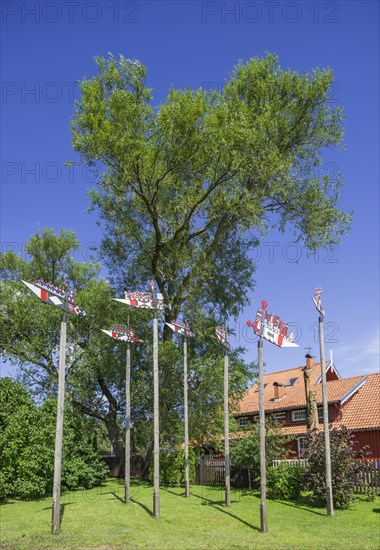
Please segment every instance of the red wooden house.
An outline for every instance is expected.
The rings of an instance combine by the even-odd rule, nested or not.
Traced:
[[[331,428],[345,426],[352,431],[357,449],[369,444],[372,458],[380,458],[380,373],[345,378],[341,377],[331,362],[326,365],[326,370],[329,420]],[[296,368],[264,375],[264,387],[265,414],[272,417],[282,424],[283,433],[295,437],[290,447],[289,456],[302,457],[305,448],[306,426],[306,401],[303,372],[304,368],[310,369],[310,390],[315,390],[318,409],[318,414],[321,432],[323,428],[322,391],[320,364],[315,362],[312,357],[306,355],[306,365]],[[259,421],[259,400],[258,383],[254,383],[240,402],[235,416],[240,426],[245,427]]]

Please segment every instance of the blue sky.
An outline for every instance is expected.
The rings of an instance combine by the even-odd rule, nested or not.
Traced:
[[[69,123],[73,113],[73,100],[79,97],[77,81],[95,74],[94,56],[111,53],[139,60],[148,67],[148,86],[153,87],[154,103],[163,101],[170,87],[220,87],[238,61],[264,55],[267,51],[277,53],[282,67],[304,72],[317,68],[332,68],[336,78],[331,100],[345,108],[345,151],[326,152],[320,174],[341,170],[345,184],[342,189],[340,207],[348,211],[354,210],[353,227],[339,248],[310,257],[296,244],[291,229],[284,236],[272,230],[257,251],[256,289],[252,297],[252,305],[244,311],[236,325],[237,339],[247,347],[247,360],[256,359],[256,342],[246,329],[246,321],[253,318],[262,299],[268,300],[268,309],[290,322],[300,347],[296,349],[278,349],[268,343],[264,345],[264,359],[268,373],[304,364],[305,347],[311,346],[313,355],[319,356],[316,324],[318,316],[310,299],[316,286],[324,287],[323,300],[326,312],[326,356],[332,349],[335,365],[343,377],[378,371],[379,347],[379,159],[379,3],[374,1],[299,2],[209,2],[193,1],[171,2],[3,1],[1,5],[2,124],[1,135],[1,245],[3,251],[14,250],[21,253],[29,236],[41,227],[65,228],[76,230],[82,248],[76,259],[87,259],[90,247],[100,242],[102,232],[95,224],[97,215],[84,213],[89,204],[86,190],[94,184],[94,176],[81,166],[71,169],[64,166],[65,161],[79,159],[72,150]],[[3,374],[10,372],[5,364]]]

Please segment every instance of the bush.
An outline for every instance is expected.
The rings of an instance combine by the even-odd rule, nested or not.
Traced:
[[[359,456],[363,457],[367,452],[364,448],[357,453],[353,449],[354,444],[351,433],[346,427],[339,429],[334,429],[330,431],[331,470],[333,499],[334,505],[338,508],[347,508],[354,499],[354,491],[359,465],[353,460]],[[312,499],[319,504],[325,503],[326,499],[325,464],[324,432],[320,432],[308,434],[307,449],[305,455],[307,461],[305,471],[306,488],[312,492]]]
[[[284,464],[268,468],[267,473],[267,494],[269,499],[295,500],[299,498],[300,496],[304,481],[304,469],[297,465],[291,466]]]
[[[231,440],[230,443],[231,465],[238,468],[245,468],[255,475],[256,480],[260,470],[260,456],[259,423],[247,428],[240,438]],[[280,423],[270,418],[266,418],[265,425],[266,432],[265,451],[265,455],[267,468],[271,465],[273,460],[281,459],[287,454],[286,445],[291,438],[282,434],[282,427]]]
[[[53,485],[54,455],[57,403],[55,399],[49,399],[41,406],[35,406],[24,387],[9,378],[0,379],[0,400],[3,406],[0,415],[0,499],[4,500],[8,497],[17,497],[23,499],[32,499],[39,498],[51,493]],[[62,477],[62,489],[91,488],[107,477],[107,469],[92,446],[91,437],[86,420],[75,414],[67,403],[65,413],[63,436]]]
[[[160,483],[164,485],[180,486],[185,484],[185,460],[184,451],[178,453],[160,454]],[[194,483],[196,478],[195,467],[195,455],[193,449],[189,446],[189,473],[190,483]],[[153,460],[152,460],[149,471],[149,481],[153,481],[154,465]]]

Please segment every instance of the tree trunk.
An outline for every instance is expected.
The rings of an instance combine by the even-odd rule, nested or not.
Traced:
[[[123,440],[121,436],[120,431],[115,418],[111,415],[106,415],[104,420],[107,428],[108,436],[112,444],[113,449],[118,461],[118,469],[117,467],[118,477],[121,473],[121,470],[124,464],[125,456],[125,449]]]

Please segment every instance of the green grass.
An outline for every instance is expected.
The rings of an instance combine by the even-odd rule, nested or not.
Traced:
[[[324,509],[310,506],[304,498],[295,503],[267,500],[268,524],[268,533],[260,533],[260,497],[256,491],[233,491],[231,508],[227,509],[223,503],[224,494],[222,490],[195,486],[189,499],[185,499],[183,489],[175,488],[161,488],[161,517],[156,519],[151,516],[152,506],[152,487],[147,484],[135,481],[132,488],[132,502],[126,506],[123,502],[123,480],[109,480],[101,488],[62,494],[63,515],[60,535],[50,534],[51,514],[51,498],[28,502],[12,500],[1,506],[1,549],[83,549],[96,548],[104,550],[109,549],[193,550],[202,549],[285,549],[378,550],[380,546],[380,501],[367,502],[362,498],[345,511],[336,510],[334,517],[328,517]]]

